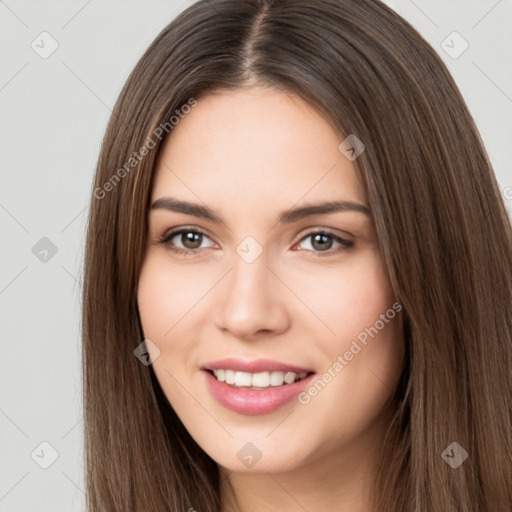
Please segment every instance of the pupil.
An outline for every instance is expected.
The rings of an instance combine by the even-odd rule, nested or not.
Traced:
[[[201,243],[201,239],[202,235],[198,233],[197,233],[187,232],[189,233],[184,233],[182,237],[182,243],[188,248],[195,248],[199,247]],[[183,236],[185,237],[183,240]],[[191,245],[186,245],[189,244]]]
[[[321,250],[329,249],[332,244],[332,240],[328,235],[320,234],[315,234],[313,238],[313,247],[314,247]],[[325,245],[325,242],[327,242],[327,245]],[[319,240],[320,244],[318,245]],[[322,246],[322,242],[323,240],[323,244]]]

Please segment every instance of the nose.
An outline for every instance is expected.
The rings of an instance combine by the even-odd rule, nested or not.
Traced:
[[[255,262],[247,263],[235,253],[233,263],[233,268],[218,286],[215,301],[217,305],[217,313],[215,323],[217,328],[241,340],[254,340],[259,339],[263,336],[269,337],[286,331],[290,325],[290,315],[286,304],[290,302],[290,298],[287,294],[287,289],[270,268],[264,252]]]

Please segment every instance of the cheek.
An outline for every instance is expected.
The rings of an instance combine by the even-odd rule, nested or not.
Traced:
[[[388,278],[380,259],[372,258],[358,270],[353,272],[349,287],[345,296],[339,297],[339,318],[336,325],[339,341],[336,356],[342,355],[347,364],[343,370],[346,374],[345,383],[360,384],[359,393],[370,396],[386,392],[394,387],[395,380],[400,372],[403,353],[403,344],[400,329],[400,313],[395,310],[402,307],[397,303]]]
[[[368,250],[342,264],[317,270],[312,278],[311,270],[305,268],[302,272],[295,272],[295,277],[288,275],[290,281],[295,282],[294,290],[314,315],[302,315],[299,323],[307,321],[313,328],[313,324],[323,324],[326,342],[336,350],[340,350],[347,340],[351,340],[367,328],[373,325],[393,304],[394,295],[382,262],[375,252]]]
[[[193,313],[194,309],[212,286],[209,282],[209,278],[198,271],[193,272],[185,267],[169,270],[169,263],[165,261],[165,256],[149,253],[141,270],[138,289],[138,306],[145,337],[152,338],[164,346],[172,340],[182,323],[186,324],[188,314]]]
[[[382,406],[396,386],[402,367],[404,348],[399,319],[401,306],[397,303],[382,262],[373,252],[368,252],[336,273],[329,275],[318,274],[313,288],[308,281],[304,281],[304,294],[309,293],[311,309],[315,311],[329,329],[325,336],[316,338],[323,357],[323,372],[318,376],[321,381],[304,399],[319,414],[324,404],[335,403],[340,406],[332,416],[349,427],[355,421],[362,428]],[[322,287],[327,293],[319,293]],[[338,283],[334,288],[332,282]]]
[[[195,308],[208,289],[204,277],[195,272],[175,268],[171,271],[164,255],[150,252],[149,250],[140,273],[137,297],[138,306],[144,337],[152,341],[159,349],[158,357],[152,356],[152,368],[168,400],[180,409],[190,403],[190,397],[179,384],[185,383],[190,376],[191,354],[197,336],[191,327],[190,320],[194,314]]]

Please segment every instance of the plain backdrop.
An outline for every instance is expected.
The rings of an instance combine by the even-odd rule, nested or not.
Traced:
[[[152,0],[24,1],[0,0],[0,98],[1,162],[0,217],[2,242],[0,254],[1,359],[0,378],[0,512],[72,512],[85,510],[82,452],[80,304],[82,260],[86,222],[93,174],[104,129],[120,89],[139,57],[163,27],[191,2]],[[388,4],[409,21],[429,41],[449,67],[481,131],[509,210],[512,206],[512,98],[512,2],[508,0],[388,0]]]

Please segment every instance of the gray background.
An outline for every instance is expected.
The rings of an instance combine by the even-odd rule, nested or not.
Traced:
[[[82,456],[83,425],[81,418],[80,295],[84,236],[93,172],[106,123],[122,85],[141,54],[158,33],[176,14],[193,2],[170,1],[30,1],[0,0],[0,50],[1,54],[0,93],[1,166],[0,211],[2,246],[0,253],[1,360],[0,413],[0,512],[41,511],[80,511],[85,509]],[[433,1],[389,0],[388,4],[408,20],[433,45],[449,67],[462,92],[482,134],[510,212],[512,205],[511,137],[512,129],[512,0]],[[469,48],[455,59],[442,48],[449,44],[451,53],[460,51],[462,42],[449,35],[456,30],[469,44]],[[49,51],[53,40],[59,44],[57,50],[44,60],[40,52]],[[39,36],[45,30],[51,36]]]

